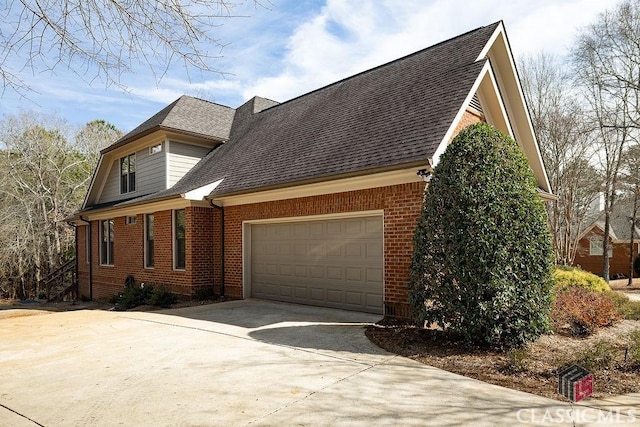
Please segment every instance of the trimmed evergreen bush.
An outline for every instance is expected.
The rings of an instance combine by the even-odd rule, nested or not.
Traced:
[[[518,347],[549,330],[552,249],[545,211],[534,176],[522,151],[512,139],[487,124],[479,123],[468,127],[458,134],[443,154],[426,192],[421,216],[415,233],[409,297],[415,319],[421,325],[436,324],[445,330],[461,335],[469,343],[483,343],[502,348]]]
[[[611,291],[611,289],[604,279],[592,273],[576,268],[570,268],[565,267],[561,268],[556,268],[553,273],[554,292],[557,293],[567,289],[572,286],[578,286],[594,292],[604,292]]]
[[[178,296],[163,286],[154,289],[150,296],[149,301],[150,305],[158,306],[162,308],[170,308],[174,304],[178,302]]]

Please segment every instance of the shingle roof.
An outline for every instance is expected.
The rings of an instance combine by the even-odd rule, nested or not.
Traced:
[[[236,131],[229,141],[212,152],[171,189],[162,193],[181,193],[224,178],[212,195],[232,194],[348,175],[367,173],[374,170],[393,169],[411,164],[426,163],[434,154],[462,105],[486,60],[475,61],[500,23],[496,23],[467,33],[405,57],[330,85],[253,115],[241,133]]]
[[[102,153],[108,152],[150,132],[159,129],[166,129],[213,139],[224,140],[228,139],[233,121],[235,110],[229,107],[184,95],[173,102],[140,125],[125,135],[109,147],[105,148]]]
[[[500,24],[499,22],[469,32],[389,63],[364,72],[280,104],[266,100],[256,109],[251,100],[236,110],[189,97],[181,97],[105,150],[110,150],[162,126],[173,127],[205,135],[229,137],[227,142],[217,147],[171,188],[121,203],[125,205],[172,197],[223,179],[211,196],[217,196],[249,192],[347,176],[363,175],[376,171],[397,169],[426,164],[441,143],[463,104],[487,59],[478,57]]]
[[[626,199],[620,199],[614,206],[610,218],[610,234],[612,239],[616,241],[630,241],[631,237],[631,220],[633,213],[633,207],[632,200]],[[603,230],[605,225],[604,215],[604,211],[602,211],[592,224]],[[640,209],[638,209],[636,227],[634,227],[634,240],[640,240],[640,231],[638,228],[638,224],[640,224]]]

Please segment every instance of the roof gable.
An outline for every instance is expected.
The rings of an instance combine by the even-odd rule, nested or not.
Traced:
[[[137,203],[195,194],[211,188],[210,197],[223,205],[225,197],[394,171],[417,169],[432,166],[449,142],[468,106],[480,106],[488,122],[514,137],[525,152],[541,189],[548,193],[550,189],[502,22],[498,22],[472,31],[280,104],[257,98],[232,111],[233,123],[229,125],[228,141],[215,149],[171,188],[128,202]],[[150,129],[169,125],[169,117],[183,98],[179,98],[122,139],[138,138]],[[206,116],[223,110],[216,109],[201,113]],[[194,129],[183,124],[186,131]]]
[[[486,61],[476,59],[500,24],[496,23],[476,30],[283,103],[251,116],[251,123],[192,170],[173,190],[179,192],[222,179],[222,183],[214,190],[214,195],[238,193],[357,174],[362,174],[415,165],[426,165],[437,149],[466,99]]]
[[[225,140],[229,138],[235,110],[231,108],[200,99],[184,95],[176,100],[102,151],[102,153],[106,153],[159,129],[169,130],[210,139]]]

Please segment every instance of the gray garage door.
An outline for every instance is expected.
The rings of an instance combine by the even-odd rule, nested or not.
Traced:
[[[382,314],[383,274],[383,234],[381,217],[367,217],[330,220],[282,223],[256,224],[251,226],[251,292],[254,297]]]

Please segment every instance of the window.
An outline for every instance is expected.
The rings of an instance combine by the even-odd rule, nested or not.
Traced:
[[[154,214],[147,214],[145,217],[145,268],[154,268]]]
[[[149,147],[149,154],[152,155],[157,153],[162,152],[162,143],[160,143]]]
[[[121,181],[121,194],[127,193],[135,191],[135,167],[136,159],[135,153],[124,157],[120,159]]]
[[[185,269],[186,242],[185,233],[185,209],[174,211],[174,264],[174,269]]]
[[[114,241],[114,219],[100,221],[100,263],[103,265],[113,265]]]
[[[589,254],[593,256],[603,255],[603,240],[600,238],[594,238],[590,239],[590,250]]]
[[[602,256],[604,251],[603,246],[603,239],[600,237],[595,237],[590,239],[590,242],[589,255],[594,256]],[[608,250],[608,255],[611,259],[612,255],[612,249],[611,244]]]
[[[126,216],[126,224],[129,225],[134,225],[137,223],[137,219],[136,215]]]

